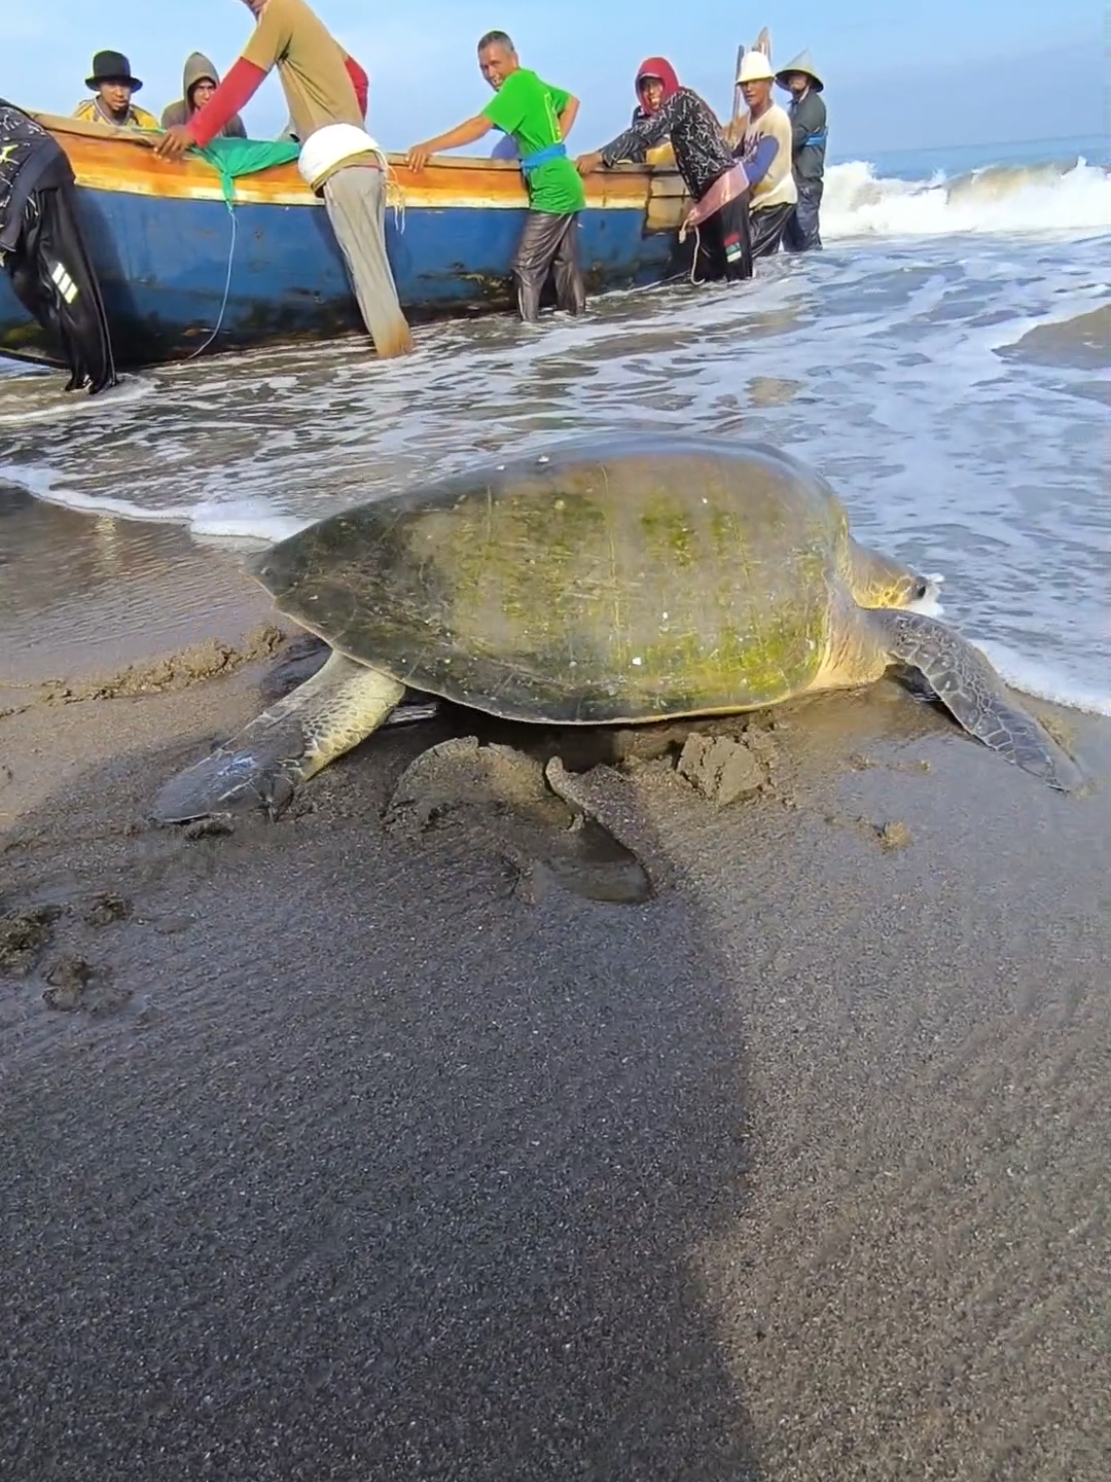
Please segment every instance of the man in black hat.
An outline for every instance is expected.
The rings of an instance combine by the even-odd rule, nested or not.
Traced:
[[[132,95],[143,87],[142,81],[132,76],[129,60],[124,54],[114,51],[101,51],[94,56],[92,74],[86,80],[86,85],[96,93],[95,97],[83,100],[76,108],[73,116],[77,119],[122,128],[158,130],[158,121],[143,109],[133,106],[131,102]]]

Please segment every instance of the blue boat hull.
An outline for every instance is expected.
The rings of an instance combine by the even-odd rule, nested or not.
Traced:
[[[304,337],[326,338],[360,328],[361,322],[341,255],[324,209],[317,202],[237,201],[233,213],[214,190],[206,198],[84,185],[79,174],[77,192],[80,220],[103,293],[118,365],[135,367],[189,356],[212,338],[209,353]],[[402,304],[411,320],[507,308],[513,301],[510,265],[526,214],[516,174],[492,173],[478,189],[460,173],[458,193],[443,205],[416,204],[401,212],[387,211],[387,247]],[[675,231],[649,227],[647,209],[608,201],[587,206],[581,217],[581,256],[590,293],[659,281],[680,267]],[[0,274],[0,353],[57,363],[55,351],[15,297],[6,274]]]

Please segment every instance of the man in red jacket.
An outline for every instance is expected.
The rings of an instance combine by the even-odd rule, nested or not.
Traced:
[[[190,146],[205,146],[218,135],[229,118],[243,108],[273,67],[277,68],[301,150],[300,172],[313,189],[321,192],[348,269],[364,319],[380,357],[404,354],[413,348],[411,335],[400,306],[385,249],[384,216],[385,194],[384,155],[364,127],[368,81],[364,70],[342,49],[304,0],[244,0],[257,19],[255,34],[206,105],[195,113],[187,124],[169,129],[155,151],[166,158],[180,158]]]

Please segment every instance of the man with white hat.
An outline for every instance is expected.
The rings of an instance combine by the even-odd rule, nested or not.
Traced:
[[[792,131],[792,168],[798,194],[797,206],[784,232],[784,246],[791,251],[820,250],[819,213],[823,191],[827,130],[826,106],[820,95],[824,86],[807,49],[776,74],[776,84],[791,94],[789,113]]]
[[[774,254],[779,248],[786,224],[793,214],[797,200],[797,190],[792,172],[791,125],[786,111],[771,100],[775,74],[767,57],[761,50],[750,50],[743,58],[737,80],[748,108],[748,116],[743,121],[743,132],[733,154],[743,163],[751,187],[750,214],[753,258]]]

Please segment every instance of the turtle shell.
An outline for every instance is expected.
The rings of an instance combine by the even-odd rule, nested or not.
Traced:
[[[759,707],[808,689],[826,656],[831,603],[847,533],[845,512],[823,479],[794,459],[762,445],[648,434],[568,443],[544,456],[491,464],[468,474],[413,487],[330,517],[275,546],[257,560],[254,571],[284,612],[342,652],[417,688],[505,718],[566,723],[635,722]]]

